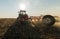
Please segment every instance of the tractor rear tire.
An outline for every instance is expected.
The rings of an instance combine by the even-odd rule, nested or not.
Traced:
[[[53,16],[49,15],[45,15],[42,20],[43,22],[43,24],[48,25],[53,25],[55,22],[55,18]]]

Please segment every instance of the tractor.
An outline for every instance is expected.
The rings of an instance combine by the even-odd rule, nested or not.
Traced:
[[[55,18],[53,16],[49,15],[45,15],[44,17],[43,15],[42,22],[44,25],[48,25],[49,26],[54,24],[55,22]],[[17,19],[18,21],[22,22],[26,20],[30,19],[32,19],[28,17],[28,13],[27,15],[25,10],[20,10],[19,13],[19,15]]]

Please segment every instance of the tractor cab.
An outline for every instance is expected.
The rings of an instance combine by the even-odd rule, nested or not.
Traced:
[[[27,15],[25,10],[20,10],[19,12],[18,21],[21,21],[19,22],[23,21],[28,20],[28,15]]]

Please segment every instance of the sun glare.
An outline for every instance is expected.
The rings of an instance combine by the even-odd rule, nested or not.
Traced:
[[[20,10],[26,10],[26,5],[23,3],[22,2],[19,6]]]

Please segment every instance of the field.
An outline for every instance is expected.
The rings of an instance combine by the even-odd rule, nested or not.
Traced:
[[[16,19],[14,18],[0,18],[0,37],[4,35],[4,34],[8,28],[9,27],[14,23]]]
[[[16,18],[0,18],[0,38],[3,36],[6,31],[16,20]],[[49,39],[53,39],[60,38],[59,35],[57,38],[55,34],[50,34],[48,33],[47,35],[41,35],[46,37],[45,38]],[[56,30],[56,29],[55,28],[55,30]],[[55,32],[54,31],[54,33],[55,33]]]

